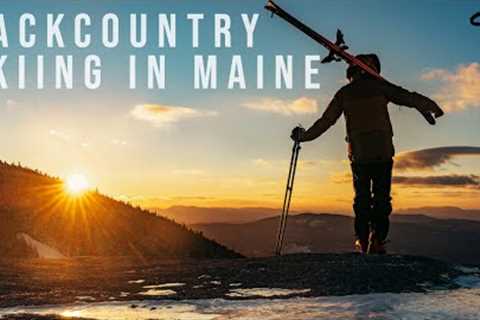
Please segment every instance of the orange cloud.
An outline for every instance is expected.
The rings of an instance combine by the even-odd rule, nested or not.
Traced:
[[[454,73],[444,69],[435,69],[425,73],[420,77],[424,80],[439,80],[442,84],[438,92],[434,94],[434,97],[446,111],[457,111],[469,108],[476,108],[480,107],[479,97],[480,97],[480,63],[472,63],[468,65],[460,65]]]
[[[393,183],[402,185],[420,187],[450,187],[473,188],[480,188],[480,177],[476,175],[461,175],[453,174],[451,175],[420,176],[397,176],[393,177]]]
[[[216,116],[218,113],[211,111],[201,111],[190,108],[178,106],[173,106],[157,104],[141,104],[135,106],[129,113],[136,119],[148,122],[157,127],[160,127],[172,124],[182,120],[187,119],[209,116]]]
[[[265,98],[247,102],[242,105],[248,109],[260,111],[276,113],[288,116],[296,114],[307,114],[316,113],[318,110],[318,104],[316,100],[311,98],[305,97],[301,97],[294,100],[287,100],[271,98]]]

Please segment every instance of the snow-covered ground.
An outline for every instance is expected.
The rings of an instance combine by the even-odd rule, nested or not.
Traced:
[[[462,276],[457,282],[465,287],[457,290],[432,291],[427,293],[405,293],[401,294],[383,293],[360,295],[319,297],[313,298],[267,299],[257,299],[236,301],[220,299],[173,301],[162,300],[97,303],[86,303],[70,306],[20,307],[0,310],[0,315],[12,313],[19,313],[54,314],[87,318],[91,319],[126,320],[171,319],[187,320],[200,319],[319,319],[400,319],[404,320],[431,319],[460,320],[479,319],[480,311],[480,279],[476,276]],[[270,295],[268,289],[262,289],[266,296]]]
[[[17,233],[17,239],[25,242],[31,249],[35,250],[39,258],[50,259],[64,259],[65,257],[60,251],[37,240],[25,233]]]

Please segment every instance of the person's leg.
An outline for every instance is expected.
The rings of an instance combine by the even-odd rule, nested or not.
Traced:
[[[353,162],[351,166],[353,178],[353,183],[355,194],[353,208],[355,215],[354,227],[357,240],[359,240],[362,245],[362,251],[366,251],[366,246],[368,246],[368,240],[370,229],[370,219],[372,203],[371,190],[371,179],[368,165],[364,165]]]
[[[373,206],[372,213],[372,230],[376,239],[381,242],[384,242],[387,237],[389,230],[389,216],[392,212],[391,197],[391,185],[393,161],[375,164],[372,175]]]

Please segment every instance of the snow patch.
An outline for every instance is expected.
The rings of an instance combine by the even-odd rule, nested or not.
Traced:
[[[96,301],[96,299],[94,297],[90,296],[77,296],[76,299],[80,301]]]
[[[480,273],[480,268],[478,267],[471,267],[461,266],[457,266],[456,269],[464,273]]]
[[[127,282],[130,284],[140,284],[145,282],[145,281],[144,279],[141,279],[137,280],[131,280]]]
[[[168,296],[175,295],[176,293],[175,291],[168,289],[162,289],[164,290],[158,289],[149,289],[149,290],[142,292],[138,293],[141,295],[148,296]]]
[[[250,297],[265,297],[288,296],[294,295],[311,292],[311,289],[292,289],[270,288],[247,288],[245,289],[231,289],[229,293],[226,294],[226,296],[231,297],[239,297],[243,298]]]
[[[466,275],[465,276],[461,276],[457,277],[454,281],[455,283],[464,288],[476,289],[480,289],[480,276]],[[480,313],[480,308],[479,311]]]
[[[17,239],[25,242],[31,249],[35,250],[39,258],[48,259],[65,259],[66,257],[62,254],[55,248],[49,246],[33,238],[25,233],[17,233]]]
[[[178,287],[187,285],[184,283],[163,283],[165,284],[153,285],[149,285],[143,286],[143,288],[148,289],[152,289],[167,288]]]

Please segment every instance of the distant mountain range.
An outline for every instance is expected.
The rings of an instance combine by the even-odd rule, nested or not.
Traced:
[[[430,216],[435,218],[444,219],[456,219],[471,220],[480,221],[480,209],[464,209],[456,207],[421,207],[417,208],[410,208],[401,210],[397,210],[397,213],[406,214],[421,214]]]
[[[278,216],[281,210],[273,208],[258,207],[231,208],[184,206],[173,206],[165,209],[151,208],[149,209],[163,216],[173,220],[179,223],[187,224],[226,223],[233,223],[235,224],[252,222],[266,218]],[[435,218],[442,219],[455,219],[480,221],[480,209],[469,210],[456,207],[421,207],[419,208],[412,208],[396,210],[396,214],[403,214],[424,215]],[[291,212],[291,215],[299,214],[299,212]],[[351,216],[351,213],[344,215]]]
[[[480,222],[476,221],[455,219],[438,219],[422,215],[407,214],[409,215],[393,215],[390,238],[391,242],[388,246],[390,253],[427,256],[441,259],[456,263],[465,263],[480,264],[480,234]],[[300,214],[289,217],[286,238],[286,252],[330,252],[335,253],[353,251],[353,218],[343,215],[321,214]],[[200,231],[207,237],[222,243],[247,256],[267,256],[272,254],[278,225],[278,216],[242,224],[213,223],[192,225],[194,229]]]
[[[226,257],[238,257],[239,255],[226,247],[206,238],[184,226],[150,212],[110,198],[95,191],[89,192],[79,197],[69,196],[65,191],[61,180],[21,166],[0,162],[0,257],[33,257],[43,252],[51,256],[136,256],[140,258],[148,256],[173,257],[221,258]]]
[[[163,216],[173,220],[179,223],[188,224],[215,223],[244,223],[262,219],[279,215],[279,209],[256,207],[234,208],[206,207],[184,206],[173,206],[166,209],[162,209],[150,208],[154,211]]]

